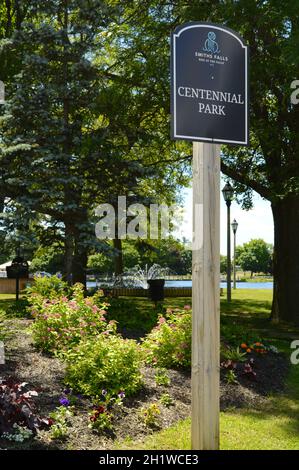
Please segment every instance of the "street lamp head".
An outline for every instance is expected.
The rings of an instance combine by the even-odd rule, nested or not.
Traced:
[[[238,227],[238,223],[237,222],[235,218],[231,224],[234,235],[236,232]]]
[[[222,190],[223,196],[225,201],[228,207],[230,205],[233,198],[234,192],[233,188],[230,184],[228,181]]]

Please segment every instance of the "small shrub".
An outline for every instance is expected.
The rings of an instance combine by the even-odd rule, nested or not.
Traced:
[[[226,374],[226,379],[227,383],[232,384],[236,384],[238,383],[237,376],[233,369],[229,369]]]
[[[95,407],[91,413],[90,414],[90,422],[89,427],[92,429],[99,431],[111,430],[113,428],[112,421],[112,414],[102,405],[98,405],[100,406]]]
[[[159,416],[161,413],[159,405],[155,403],[153,403],[146,407],[141,408],[140,415],[141,418],[146,427],[157,427],[159,423]]]
[[[221,348],[221,357],[226,360],[234,362],[245,362],[246,358],[246,352],[242,352],[239,347],[235,348],[229,347]]]
[[[103,431],[108,430],[113,428],[114,409],[119,408],[123,405],[123,399],[125,396],[124,392],[121,391],[117,396],[109,395],[106,390],[102,390],[102,398],[97,403],[93,410],[90,414],[90,422],[89,427],[98,431]]]
[[[67,437],[69,425],[70,423],[70,419],[73,415],[73,407],[60,406],[54,411],[50,413],[50,422],[51,426],[50,429],[51,439],[63,439]]]
[[[167,370],[163,368],[158,368],[156,372],[155,373],[155,381],[158,386],[169,386],[170,384],[170,379],[168,375]]]
[[[173,399],[171,397],[168,393],[163,393],[160,398],[160,402],[163,406],[168,407],[174,405]]]
[[[142,356],[140,348],[134,340],[126,340],[119,336],[101,334],[96,337],[84,340],[66,356],[67,363],[66,378],[66,383],[73,389],[86,395],[96,396],[100,396],[102,389],[108,389],[113,394],[118,394],[121,389],[128,395],[134,394],[142,385],[141,377]]]
[[[34,342],[36,347],[47,353],[55,353],[63,356],[70,349],[79,343],[84,337],[95,336],[102,332],[112,332],[116,329],[113,323],[108,324],[105,317],[107,306],[105,302],[100,303],[99,294],[85,299],[83,293],[83,287],[79,284],[73,288],[73,296],[70,300],[64,296],[59,298],[49,299],[44,299],[41,304],[33,310],[32,314],[35,319],[32,328]]]
[[[22,433],[19,428],[20,427],[25,428],[31,431],[34,436],[37,432],[37,429],[41,427],[49,424],[48,420],[39,416],[36,412],[34,397],[39,395],[36,391],[28,389],[27,383],[19,383],[10,378],[4,380],[0,379],[0,436],[4,437],[10,435],[15,436]]]
[[[18,442],[22,443],[25,440],[30,438],[33,436],[33,432],[29,429],[25,427],[19,425],[15,423],[13,425],[13,431],[12,433],[4,432],[1,437],[10,441]]]
[[[160,316],[157,326],[147,335],[143,342],[143,347],[146,353],[147,362],[157,366],[169,368],[173,367],[178,368],[189,368],[191,364],[191,312],[189,307],[183,310],[177,309],[173,310],[167,309],[166,317]]]

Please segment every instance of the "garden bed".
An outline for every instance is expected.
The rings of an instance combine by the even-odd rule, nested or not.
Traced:
[[[92,407],[92,402],[91,398],[80,397],[76,399],[74,414],[70,419],[67,437],[62,440],[50,439],[49,430],[43,430],[39,432],[37,437],[20,443],[0,439],[0,448],[27,449],[111,449],[118,440],[140,440],[159,429],[167,428],[180,419],[190,416],[191,397],[190,392],[190,374],[182,371],[170,370],[166,373],[171,381],[169,386],[157,385],[155,378],[155,369],[147,366],[143,371],[144,385],[135,397],[124,398],[124,404],[115,415],[113,423],[113,429],[99,433],[89,428],[89,414]],[[47,417],[59,404],[59,400],[65,387],[63,382],[64,376],[64,363],[58,359],[48,356],[37,351],[33,347],[31,334],[28,329],[32,320],[16,319],[9,319],[7,323],[8,328],[12,334],[6,341],[6,365],[0,365],[0,377],[4,378],[9,376],[18,382],[28,382],[31,388],[36,390],[39,394],[36,400],[40,415]],[[236,371],[238,383],[234,384],[227,383],[224,369],[221,373],[221,410],[232,407],[254,408],[267,403],[267,397],[270,393],[283,391],[284,383],[288,368],[288,363],[285,357],[279,354],[270,353],[262,356],[252,354],[255,364],[256,378],[251,379],[243,374],[241,365]],[[142,417],[141,408],[147,409],[153,403],[158,404],[160,413],[151,427],[145,425]],[[167,406],[160,403],[161,397],[167,393],[172,403]]]

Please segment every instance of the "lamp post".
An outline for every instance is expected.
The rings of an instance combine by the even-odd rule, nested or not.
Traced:
[[[226,203],[227,209],[227,301],[230,302],[231,300],[231,250],[230,227],[230,208],[233,197],[234,191],[232,187],[228,181],[222,190],[223,196]]]
[[[235,218],[231,224],[234,236],[234,246],[233,271],[233,288],[236,289],[236,233],[238,226],[236,219]]]

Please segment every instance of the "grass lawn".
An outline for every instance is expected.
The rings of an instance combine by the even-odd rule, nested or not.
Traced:
[[[267,406],[260,409],[232,409],[221,413],[220,421],[221,427],[221,449],[226,450],[248,449],[265,450],[279,449],[284,450],[299,449],[299,366],[290,365],[290,369],[285,391],[282,395],[275,395],[270,398]],[[299,338],[299,330],[285,326],[281,327],[273,326],[269,323],[269,318],[272,296],[272,290],[266,290],[240,289],[232,293],[233,300],[229,306],[224,298],[221,299],[221,306],[222,320],[233,322],[237,325],[268,339],[281,350],[290,356],[290,339]],[[142,442],[123,441],[115,446],[119,449],[187,449],[191,449],[190,438],[190,418],[178,423],[172,427],[154,434]],[[190,303],[190,299],[167,299],[165,303],[169,306],[182,306],[186,303]]]
[[[267,409],[245,410],[232,410],[221,413],[220,420],[220,427],[221,450],[299,450],[299,366],[291,366],[290,374],[288,380],[287,389],[284,395],[271,397]],[[121,449],[137,449],[156,450],[171,449],[188,450],[191,448],[190,431],[190,418],[176,424],[175,426],[154,434],[143,442],[139,442],[125,441],[117,444],[116,448]]]

